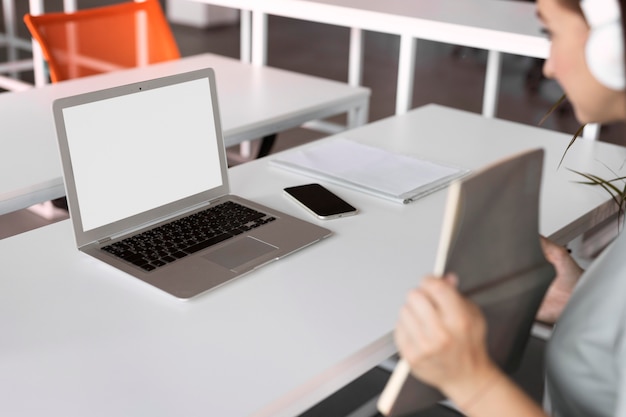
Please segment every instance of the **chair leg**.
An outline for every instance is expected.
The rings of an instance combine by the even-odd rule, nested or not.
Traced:
[[[277,134],[272,134],[266,136],[262,138],[262,140],[257,156],[257,158],[265,157],[266,156],[270,153],[277,136]]]

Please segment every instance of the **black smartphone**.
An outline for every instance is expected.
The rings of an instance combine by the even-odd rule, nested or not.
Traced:
[[[357,213],[357,209],[318,183],[309,184],[285,188],[284,192],[307,210],[320,219],[331,219],[353,215]]]

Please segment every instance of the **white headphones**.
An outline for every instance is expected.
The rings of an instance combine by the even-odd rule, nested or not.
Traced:
[[[622,28],[620,20],[621,16],[618,0],[581,0],[581,8],[590,27],[590,33],[585,52],[587,64],[595,78],[605,86],[614,90],[624,90],[626,86],[626,80],[624,68],[624,46]]]

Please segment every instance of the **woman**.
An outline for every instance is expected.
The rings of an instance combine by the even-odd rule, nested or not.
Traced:
[[[489,358],[485,346],[485,321],[479,309],[456,291],[454,274],[441,279],[425,277],[420,287],[409,294],[400,314],[395,337],[400,354],[408,361],[415,376],[438,388],[468,416],[484,417],[495,416],[547,416],[546,412],[561,417],[626,416],[626,258],[626,232],[622,234],[584,273],[563,249],[543,238],[542,243],[547,259],[555,265],[557,277],[540,312],[541,319],[556,319],[560,313],[559,306],[569,299],[549,342],[546,355],[547,411],[543,410],[520,390]],[[537,0],[538,14],[552,40],[550,55],[544,66],[544,75],[558,80],[573,106],[580,123],[626,121],[626,94],[624,90],[624,32],[625,0]],[[577,289],[568,297],[575,284]]]

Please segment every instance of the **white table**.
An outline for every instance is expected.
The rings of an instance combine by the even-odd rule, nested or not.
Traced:
[[[202,67],[213,67],[215,71],[226,145],[231,146],[246,140],[256,139],[319,119],[350,111],[356,115],[351,126],[359,126],[367,121],[369,98],[369,89],[361,87],[352,87],[342,83],[287,71],[265,67],[254,67],[238,60],[211,54],[204,54],[152,66],[62,82],[23,92],[0,94],[0,124],[2,131],[0,138],[0,202],[0,214],[24,208],[34,204],[63,196],[64,190],[60,161],[58,154],[51,104],[55,98],[195,69]]]
[[[363,50],[362,29],[396,35],[401,37],[396,104],[396,114],[402,114],[411,108],[414,69],[417,39],[422,39],[489,50],[489,54],[483,102],[483,116],[492,117],[496,114],[502,52],[532,57],[547,58],[549,50],[549,40],[541,33],[534,3],[506,0],[343,0],[193,0],[209,4],[241,9],[241,54],[244,59],[260,65],[265,64],[267,47],[267,14],[347,27],[351,27],[349,83],[353,85],[361,85]]]
[[[330,228],[336,233],[326,240],[254,272],[197,299],[184,303],[76,251],[70,222],[64,221],[0,241],[0,327],[3,336],[0,345],[0,415],[17,417],[204,416],[295,416],[373,367],[395,352],[391,334],[406,294],[433,265],[446,195],[444,190],[405,206],[335,186],[327,186],[362,210],[357,216],[324,222],[315,220],[282,195],[281,188],[311,180],[270,166],[267,157],[230,169],[233,192]],[[540,232],[564,242],[616,211],[605,193],[573,182],[574,174],[557,165],[570,136],[433,105],[346,132],[342,136],[399,151],[475,169],[517,151],[539,146],[546,148]],[[563,166],[598,173],[599,160],[613,167],[626,158],[625,148],[593,141],[584,141],[573,146]]]

